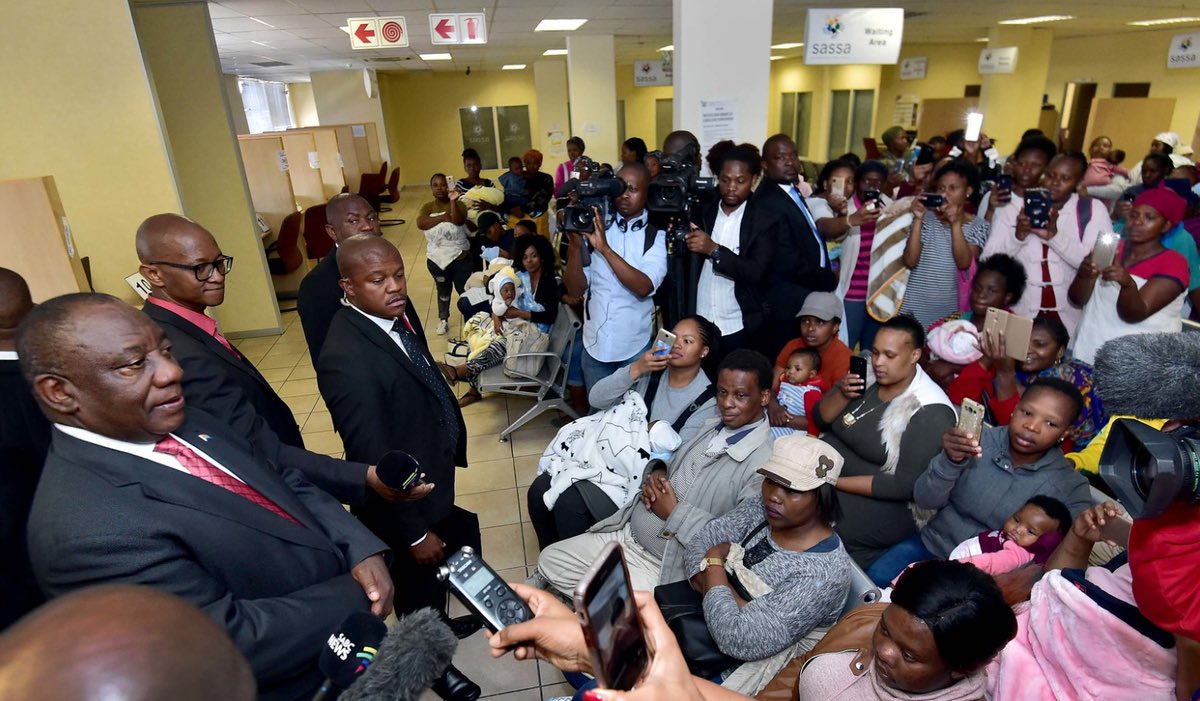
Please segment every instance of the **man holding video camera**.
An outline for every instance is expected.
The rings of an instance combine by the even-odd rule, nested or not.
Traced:
[[[622,189],[612,200],[616,214],[609,222],[602,207],[592,207],[592,218],[568,215],[569,247],[564,279],[569,295],[577,296],[587,295],[583,332],[584,350],[583,363],[584,381],[589,390],[595,383],[637,359],[649,346],[653,322],[654,303],[652,297],[667,273],[665,234],[651,226],[645,207],[648,172],[640,163],[623,166],[615,177],[620,183],[611,189]]]

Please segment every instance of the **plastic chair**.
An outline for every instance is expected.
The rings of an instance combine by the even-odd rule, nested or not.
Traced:
[[[568,364],[562,358],[570,358],[581,321],[578,315],[567,305],[560,304],[559,312],[550,332],[550,342],[548,350],[540,353],[521,353],[510,356],[515,358],[544,357],[546,361],[537,376],[518,373],[518,378],[506,375],[503,363],[483,371],[478,378],[478,389],[482,392],[494,392],[516,396],[533,398],[536,404],[500,433],[500,442],[506,442],[511,434],[544,412],[550,410],[556,410],[575,419],[579,418],[578,412],[565,400],[568,369]]]
[[[325,204],[310,207],[304,211],[303,220],[303,229],[306,254],[309,259],[317,259],[325,257],[333,250],[334,242],[327,234],[325,230],[326,223]]]
[[[881,591],[859,566],[851,560],[850,564],[851,584],[847,599],[840,617],[845,615],[859,606],[878,601],[882,595]]]
[[[380,196],[380,202],[392,204],[399,202],[400,197],[399,178],[400,180],[399,168],[394,168],[388,180],[386,190],[388,194]],[[401,225],[405,223],[405,219],[381,219],[381,226],[388,226]],[[379,213],[392,211],[392,207],[380,206]]]
[[[266,247],[268,266],[272,275],[286,275],[298,269],[303,264],[304,258],[298,246],[303,216],[300,212],[293,212],[285,217],[281,224],[277,240]],[[272,252],[278,257],[271,257]]]
[[[379,175],[381,179],[386,178],[388,170],[388,161],[383,161],[380,168]]]

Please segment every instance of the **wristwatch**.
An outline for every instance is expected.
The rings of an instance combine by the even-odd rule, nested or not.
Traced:
[[[714,264],[719,264],[721,252],[720,246],[718,246],[709,256]]]
[[[704,558],[700,564],[700,572],[704,572],[710,565],[712,566],[723,567],[725,563],[725,560],[721,558]]]

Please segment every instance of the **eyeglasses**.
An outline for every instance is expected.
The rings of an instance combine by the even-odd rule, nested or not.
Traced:
[[[198,281],[207,281],[215,272],[219,271],[222,275],[226,275],[232,270],[234,259],[230,256],[222,256],[213,261],[191,265],[175,263],[166,261],[150,261],[154,265],[163,265],[183,270],[191,270]]]

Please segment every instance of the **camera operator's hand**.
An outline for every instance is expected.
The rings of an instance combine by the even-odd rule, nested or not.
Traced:
[[[593,229],[589,232],[583,232],[594,251],[603,255],[609,252],[609,246],[604,228],[604,220],[599,208],[593,206]]]
[[[494,634],[485,631],[491,647],[491,655],[495,658],[501,657],[511,649],[517,659],[543,659],[562,671],[591,673],[590,658],[581,626],[577,617],[551,593],[520,583],[508,583],[514,592],[529,606],[534,615],[531,620],[507,626]]]
[[[719,247],[707,232],[700,229],[693,224],[691,230],[686,236],[685,241],[687,248],[690,252],[697,253],[706,256],[711,256]]]

